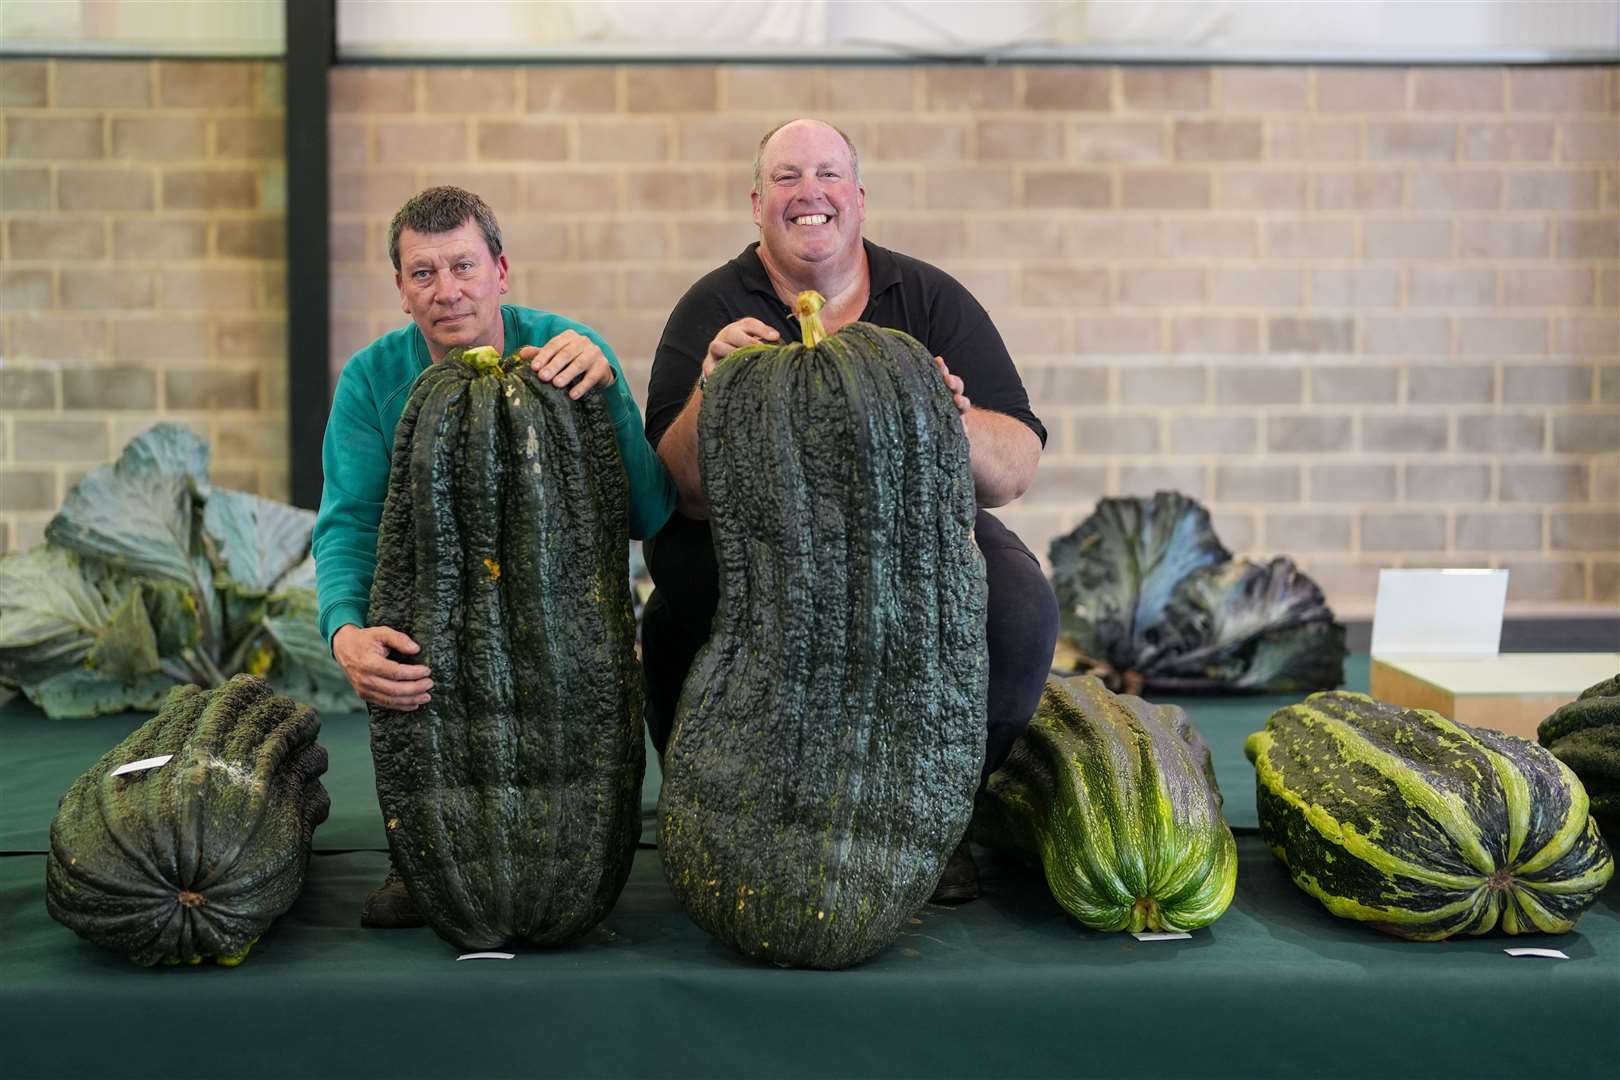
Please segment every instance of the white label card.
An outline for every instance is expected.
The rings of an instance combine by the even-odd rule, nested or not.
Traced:
[[[1190,939],[1192,934],[1184,932],[1133,932],[1132,935],[1136,940],[1144,942],[1176,940]]]
[[[1486,656],[1498,654],[1509,573],[1506,569],[1381,569],[1379,578],[1370,651],[1374,656],[1421,655]]]
[[[475,952],[461,955],[457,957],[457,961],[482,959],[490,959],[509,960],[514,959],[515,954],[504,952]]]
[[[110,775],[116,776],[155,768],[166,764],[172,759],[173,755],[167,754],[127,763],[113,770]]]
[[[1570,958],[1564,952],[1555,949],[1533,948],[1508,948],[1503,951],[1512,957],[1533,957],[1566,960]]]

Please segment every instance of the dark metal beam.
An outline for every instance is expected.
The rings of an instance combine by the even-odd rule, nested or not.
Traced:
[[[290,492],[294,505],[314,509],[319,503],[322,488],[321,447],[331,395],[329,286],[328,77],[336,55],[335,0],[290,0],[286,3],[285,110],[287,189],[287,317]]]

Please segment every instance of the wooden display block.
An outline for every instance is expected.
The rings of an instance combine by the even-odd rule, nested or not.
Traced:
[[[1561,705],[1573,700],[1586,688],[1620,672],[1620,653],[1516,653],[1469,657],[1373,656],[1370,671],[1370,692],[1376,699],[1401,706],[1429,709],[1463,724],[1485,727],[1533,740],[1540,722]]]

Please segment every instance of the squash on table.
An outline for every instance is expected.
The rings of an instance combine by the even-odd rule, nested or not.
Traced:
[[[1391,934],[1417,940],[1439,940],[1459,933],[1482,934],[1500,925],[1507,934],[1568,932],[1613,875],[1613,859],[1589,814],[1587,792],[1572,771],[1547,750],[1526,740],[1457,723],[1428,710],[1400,708],[1358,693],[1314,693],[1302,703],[1279,709],[1244,746],[1257,771],[1257,802],[1263,839],[1288,868],[1296,884],[1340,917],[1363,921]]]
[[[1576,700],[1557,709],[1538,727],[1538,741],[1573,770],[1587,790],[1592,814],[1610,842],[1620,839],[1620,674],[1583,690]]]
[[[1041,862],[1052,896],[1084,925],[1102,931],[1189,931],[1208,925],[1223,914],[1233,897],[1237,872],[1236,844],[1221,812],[1221,798],[1208,747],[1181,708],[1111,693],[1097,677],[1049,678],[1035,716],[981,796],[974,830],[993,846],[1009,847]]]
[[[577,939],[606,915],[627,880],[640,828],[639,796],[644,765],[640,680],[628,583],[628,486],[611,419],[599,394],[576,401],[539,379],[526,363],[485,348],[453,352],[419,376],[399,422],[379,536],[369,622],[403,631],[421,647],[408,661],[431,667],[432,701],[408,713],[371,706],[371,739],[379,796],[394,862],[423,915],[441,937],[463,949],[482,949],[516,941],[549,946]]]
[[[274,693],[266,681],[245,673],[210,691],[186,683],[171,690],[159,712],[81,775],[64,796],[51,827],[51,848],[47,861],[47,907],[54,918],[96,944],[124,953],[139,965],[215,962],[229,966],[240,962],[264,930],[290,907],[302,889],[314,828],[328,816],[329,798],[319,778],[327,768],[327,754],[317,740],[321,722],[310,707]],[[166,764],[120,773],[119,767],[166,756]]]
[[[883,949],[927,899],[967,825],[984,754],[986,666],[984,563],[971,537],[975,508],[966,433],[930,354],[910,336],[858,322],[826,337],[817,314],[822,298],[810,292],[798,298],[804,342],[741,348],[719,363],[708,379],[699,420],[700,466],[720,569],[719,602],[711,633],[684,685],[663,766],[659,840],[667,879],[693,920],[747,955],[782,965],[838,969]]]

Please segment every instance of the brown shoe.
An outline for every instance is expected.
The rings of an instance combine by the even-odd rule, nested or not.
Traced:
[[[426,925],[398,870],[391,868],[382,885],[368,895],[363,907],[360,922],[362,927],[377,929],[416,928]]]
[[[965,835],[948,860],[941,877],[930,899],[931,904],[961,904],[977,899],[980,893],[977,867],[970,850],[968,841]]]

